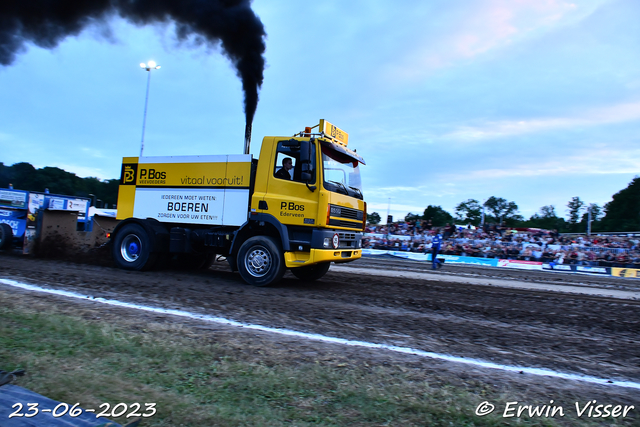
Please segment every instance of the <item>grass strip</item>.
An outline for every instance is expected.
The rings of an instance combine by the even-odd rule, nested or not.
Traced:
[[[479,418],[473,411],[481,401],[488,400],[485,393],[452,386],[431,386],[420,376],[396,367],[338,364],[280,362],[269,355],[270,348],[243,348],[224,342],[213,343],[191,337],[178,325],[171,327],[127,322],[96,320],[12,304],[3,304],[0,308],[0,368],[6,370],[25,368],[28,375],[19,379],[17,384],[59,401],[96,408],[102,403],[154,402],[158,411],[153,417],[143,419],[141,426],[489,426],[524,424],[534,426],[566,425],[570,421],[540,418],[512,420],[508,423],[497,414]],[[121,417],[113,420],[123,424],[132,421]]]

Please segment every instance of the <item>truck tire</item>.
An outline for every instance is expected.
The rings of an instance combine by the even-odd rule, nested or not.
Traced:
[[[299,279],[305,281],[314,281],[319,279],[325,275],[328,271],[330,267],[330,263],[329,262],[325,263],[312,265],[294,268],[291,268],[291,273]]]
[[[267,286],[275,283],[281,280],[285,271],[285,267],[283,255],[280,246],[275,239],[267,236],[255,236],[244,242],[240,248],[238,254],[238,269],[243,279],[248,283],[255,286]]]
[[[8,224],[4,223],[0,223],[0,250],[6,249],[10,249],[12,244],[13,238],[13,232],[11,228]]]
[[[152,269],[157,258],[157,254],[151,252],[151,244],[149,236],[143,227],[138,224],[132,223],[124,226],[118,231],[113,242],[112,253],[114,261],[118,267],[127,270],[131,270],[142,271]]]

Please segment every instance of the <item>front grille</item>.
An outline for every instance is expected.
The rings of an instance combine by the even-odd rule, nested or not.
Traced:
[[[338,233],[339,239],[339,249],[355,248],[356,246],[356,234],[354,233],[348,233],[340,232]]]
[[[356,234],[354,233],[338,233],[340,239],[343,240],[343,239],[350,240],[355,240],[356,236]]]
[[[334,205],[330,205],[330,217],[336,217],[340,218],[351,219],[361,221],[363,220],[364,215],[363,211],[351,208]]]

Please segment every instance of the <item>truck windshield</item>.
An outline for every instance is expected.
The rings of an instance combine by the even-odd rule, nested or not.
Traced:
[[[344,194],[361,199],[363,199],[361,180],[358,161],[348,156],[331,149],[323,145],[322,148],[323,172],[324,178],[324,188],[330,191]]]

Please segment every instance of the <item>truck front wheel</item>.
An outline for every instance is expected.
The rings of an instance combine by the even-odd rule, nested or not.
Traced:
[[[306,281],[314,281],[319,279],[325,275],[328,271],[330,267],[330,263],[329,262],[325,263],[312,265],[294,268],[291,268],[291,273],[299,279]]]
[[[243,279],[248,283],[255,286],[267,286],[281,280],[285,271],[285,266],[282,252],[279,245],[273,238],[266,236],[255,236],[244,242],[240,248],[238,254],[238,269]]]
[[[158,254],[151,252],[151,243],[148,234],[142,226],[138,224],[133,223],[126,225],[119,230],[116,235],[113,243],[112,252],[113,258],[117,266],[121,269],[142,271],[151,269],[155,263]]]

